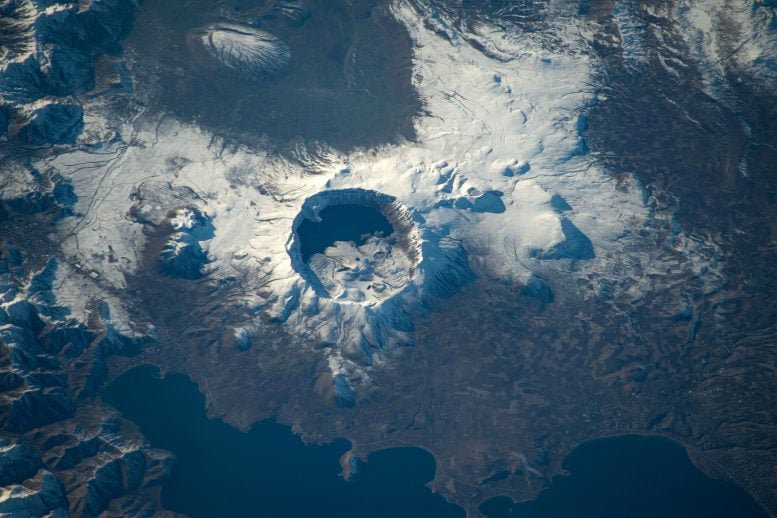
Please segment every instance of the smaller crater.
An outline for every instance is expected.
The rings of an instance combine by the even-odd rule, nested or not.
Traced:
[[[217,23],[194,29],[187,36],[187,42],[196,62],[208,70],[216,71],[220,69],[233,73],[244,79],[259,79],[277,74],[286,69],[291,59],[291,52],[285,43],[273,35],[252,27],[226,23]]]

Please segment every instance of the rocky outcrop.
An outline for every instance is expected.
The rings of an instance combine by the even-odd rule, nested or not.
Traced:
[[[84,126],[82,109],[77,104],[70,104],[48,103],[34,109],[23,124],[17,135],[21,143],[31,145],[58,144],[69,144],[74,143],[76,138],[81,132]]]
[[[35,516],[43,516],[53,511],[64,512],[67,508],[67,499],[62,485],[55,475],[45,468],[37,451],[27,442],[14,439],[0,439],[0,513],[4,516],[16,516],[20,517]]]
[[[42,462],[36,452],[29,444],[13,439],[3,437],[0,441],[0,486],[6,486],[23,481],[34,476],[42,465]]]
[[[12,272],[12,262],[6,259],[4,273],[0,274],[0,280],[6,288],[5,302],[0,305],[0,363],[4,371],[0,381],[0,387],[4,389],[0,394],[0,431],[21,433],[71,417],[75,409],[75,400],[94,394],[104,379],[106,372],[104,361],[110,355],[128,355],[137,353],[150,338],[127,335],[117,329],[107,304],[103,303],[95,314],[96,329],[68,317],[69,310],[58,305],[53,289],[58,270],[58,262],[53,258],[39,271],[33,274],[25,285],[20,285],[19,280]]]
[[[51,211],[51,215],[58,218],[74,214],[74,207],[77,202],[77,197],[74,193],[71,183],[54,170],[42,172],[30,165],[20,166],[9,165],[3,172],[5,176],[0,179],[0,221],[35,214]]]
[[[0,488],[0,513],[4,516],[16,517],[43,516],[49,515],[56,516],[67,516],[67,499],[61,482],[55,475],[48,471],[42,469],[33,477],[24,481],[23,484],[13,484]]]
[[[71,418],[34,431],[27,436],[32,447],[37,451],[44,466],[60,480],[67,495],[67,507],[73,516],[97,516],[112,506],[125,506],[158,510],[158,505],[147,497],[157,491],[169,475],[173,460],[171,454],[151,448],[137,430],[107,407],[98,404],[95,408],[82,408]]]
[[[110,508],[115,508],[114,515],[139,509],[149,515],[159,510],[158,489],[170,472],[172,457],[167,453],[151,449],[138,431],[104,405],[84,402],[94,397],[106,374],[105,360],[109,355],[135,353],[151,338],[126,334],[107,303],[97,304],[90,327],[69,317],[69,310],[58,306],[54,288],[61,266],[53,257],[25,283],[17,254],[7,252],[0,274],[4,302],[0,306],[0,433],[16,438],[0,440],[0,514],[23,517],[62,513],[77,516],[97,516]]]
[[[73,142],[83,130],[83,118],[81,108],[69,98],[90,91],[95,85],[94,59],[99,54],[119,51],[119,42],[128,32],[133,19],[134,3],[121,0],[98,0],[90,2],[63,2],[52,5],[47,1],[5,2],[0,15],[0,45],[4,50],[0,64],[0,90],[7,105],[0,107],[0,136],[5,135],[9,120],[16,118],[13,133],[23,145],[65,144]]]

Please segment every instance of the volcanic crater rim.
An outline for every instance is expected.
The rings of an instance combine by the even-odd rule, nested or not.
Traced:
[[[293,222],[291,234],[287,246],[293,268],[321,297],[344,303],[357,303],[367,306],[374,306],[390,298],[411,284],[421,260],[421,239],[411,211],[393,196],[369,189],[351,188],[321,191],[307,198]],[[354,215],[374,221],[376,228],[354,239],[354,228],[347,229],[332,225],[339,223],[351,224],[340,220],[349,207],[353,207]],[[312,232],[326,232],[331,243],[321,244],[322,235],[314,234],[318,247],[311,252]],[[354,218],[354,225],[365,225],[364,221]],[[372,214],[361,209],[372,209],[376,213]]]

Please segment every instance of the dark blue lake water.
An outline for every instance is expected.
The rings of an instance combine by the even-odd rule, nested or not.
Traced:
[[[348,483],[340,477],[339,457],[351,447],[347,440],[339,440],[327,445],[306,445],[286,427],[271,421],[259,422],[246,434],[220,421],[206,418],[203,396],[195,384],[183,375],[172,374],[160,379],[157,368],[146,366],[134,369],[123,375],[108,387],[102,397],[140,427],[153,446],[174,452],[177,458],[173,478],[162,488],[163,507],[194,517],[246,516],[375,517],[464,517],[464,511],[431,492],[425,485],[435,475],[435,461],[427,451],[416,448],[394,448],[373,453]]]
[[[239,516],[392,517],[464,517],[463,510],[433,493],[424,485],[435,477],[435,460],[427,451],[416,448],[393,448],[372,453],[350,482],[341,479],[339,459],[351,446],[343,438],[327,445],[306,445],[286,427],[271,421],[259,422],[247,434],[206,416],[204,398],[195,384],[183,375],[172,374],[160,379],[158,369],[146,365],[126,372],[108,387],[102,397],[139,426],[153,446],[174,452],[177,459],[172,479],[162,488],[162,505],[169,509],[196,517]],[[670,517],[763,517],[767,516],[744,491],[732,484],[708,478],[692,465],[684,449],[677,443],[656,437],[624,436],[587,442],[573,451],[563,463],[572,474],[556,478],[536,501],[514,504],[509,498],[497,497],[482,504],[481,511],[489,517],[574,517],[579,518]]]
[[[633,435],[608,438],[587,442],[575,449],[564,461],[564,468],[570,471],[570,476],[555,478],[549,488],[533,501],[515,504],[509,498],[497,497],[483,503],[479,509],[490,518],[512,517],[529,518],[563,517],[630,518],[712,518],[716,517],[759,518],[767,516],[746,492],[733,484],[707,477],[692,464],[684,448],[677,443],[663,438]]]
[[[317,222],[305,220],[298,226],[297,233],[301,242],[301,249],[303,261],[307,262],[312,255],[322,252],[337,241],[352,241],[359,245],[363,244],[369,236],[379,232],[387,236],[393,232],[393,228],[385,216],[377,208],[353,204],[344,204],[326,207],[319,214],[321,221]]]

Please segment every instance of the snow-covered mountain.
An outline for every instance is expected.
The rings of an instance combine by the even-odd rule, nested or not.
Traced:
[[[338,149],[325,142],[297,141],[283,149],[263,138],[238,142],[208,126],[159,109],[150,92],[136,91],[131,71],[163,65],[177,71],[182,55],[203,74],[230,76],[241,89],[258,90],[297,67],[291,45],[256,20],[279,15],[290,26],[303,25],[311,14],[301,2],[275,2],[270,14],[222,13],[219,19],[186,28],[181,55],[171,53],[164,63],[127,63],[119,45],[131,29],[134,3],[118,0],[53,3],[42,0],[5,0],[0,7],[0,220],[21,229],[4,243],[0,275],[0,339],[4,343],[0,427],[19,436],[0,443],[1,480],[0,512],[43,513],[65,508],[65,494],[85,494],[74,509],[98,515],[122,494],[135,495],[143,484],[157,485],[169,467],[169,458],[151,448],[107,407],[88,417],[83,407],[107,378],[107,357],[137,354],[159,343],[158,328],[171,324],[145,307],[132,282],[151,278],[185,292],[200,286],[220,301],[207,317],[225,327],[217,345],[247,351],[272,329],[283,329],[300,355],[322,356],[335,404],[349,408],[375,389],[371,373],[392,367],[393,355],[414,343],[415,326],[476,278],[517,286],[516,293],[548,306],[571,287],[587,285],[589,299],[606,300],[622,312],[669,275],[698,279],[705,294],[724,286],[720,265],[726,263],[714,236],[688,232],[674,219],[675,207],[630,169],[612,170],[603,153],[590,150],[588,112],[608,100],[609,60],[616,54],[628,71],[659,66],[682,82],[689,62],[699,64],[706,96],[728,106],[739,107],[731,77],[773,89],[777,72],[777,16],[769,2],[682,2],[652,6],[631,2],[611,6],[557,2],[490,3],[474,10],[458,2],[395,1],[389,8],[412,42],[412,87],[424,108],[413,120],[413,138],[369,148]],[[393,229],[357,240],[336,237],[324,248],[306,256],[300,225],[321,222],[326,208],[352,205],[376,210]],[[673,319],[698,321],[686,292],[671,292]],[[360,83],[351,63],[360,58],[352,49],[329,56],[348,71],[348,85]],[[63,436],[57,445],[22,435],[38,429]],[[655,247],[671,249],[686,258],[683,263],[661,262]],[[65,471],[84,468],[89,482],[60,483]],[[79,430],[78,418],[91,424]]]

